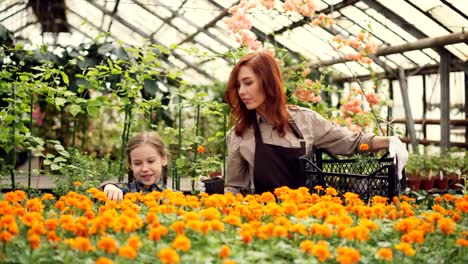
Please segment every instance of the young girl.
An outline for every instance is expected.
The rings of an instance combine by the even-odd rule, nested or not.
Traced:
[[[130,140],[127,146],[127,159],[129,168],[128,183],[108,183],[104,185],[104,191],[109,199],[120,202],[125,194],[129,192],[143,192],[148,193],[154,191],[162,191],[166,189],[167,175],[168,152],[163,142],[155,133],[149,132],[145,132],[138,134]]]

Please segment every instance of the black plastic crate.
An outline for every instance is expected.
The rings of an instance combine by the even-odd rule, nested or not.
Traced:
[[[352,192],[360,195],[361,199],[366,201],[375,196],[379,196],[388,197],[390,201],[394,196],[396,196],[406,189],[406,178],[404,174],[401,180],[398,180],[397,173],[397,166],[393,162],[393,158],[388,158],[388,153],[380,158],[365,157],[360,159],[344,157],[338,157],[323,149],[317,149],[311,153],[301,158],[302,163],[306,176],[306,186],[313,192],[315,186],[332,187],[336,189],[338,193],[342,195],[347,192]]]
[[[220,177],[214,177],[203,181],[205,184],[205,188],[206,188],[205,192],[209,194],[223,194],[224,192],[224,178]]]

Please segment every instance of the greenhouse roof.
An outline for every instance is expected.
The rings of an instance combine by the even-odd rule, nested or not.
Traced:
[[[64,0],[45,1],[38,0],[2,0],[0,4],[0,23],[19,37],[25,38],[34,44],[58,44],[64,46],[86,43],[93,43],[97,37],[108,31],[107,40],[119,40],[128,45],[144,45],[148,41],[168,47],[176,43],[181,48],[173,50],[172,55],[169,59],[171,63],[183,69],[187,79],[195,83],[209,83],[215,80],[226,80],[230,70],[229,60],[220,55],[240,45],[229,32],[223,18],[231,16],[227,9],[240,2],[233,0]],[[328,14],[337,22],[331,28],[312,27],[309,18],[305,18],[298,13],[285,15],[285,12],[279,12],[284,1],[277,0],[275,4],[276,10],[256,9],[250,14],[253,26],[252,30],[261,41],[287,49],[294,58],[303,58],[312,65],[330,65],[345,77],[365,75],[369,74],[368,69],[357,62],[342,62],[339,54],[331,43],[333,36],[340,35],[344,37],[356,36],[363,30],[369,30],[379,48],[404,46],[398,52],[377,54],[372,57],[374,62],[373,67],[377,72],[392,74],[401,66],[409,72],[416,73],[425,70],[436,72],[440,59],[438,52],[446,51],[452,55],[452,70],[462,70],[463,64],[468,58],[468,47],[465,34],[468,28],[468,1],[461,0],[315,0],[316,12]],[[423,45],[408,49],[404,44],[417,44],[419,40],[427,38],[443,38],[458,33],[464,34],[464,38],[435,46]],[[207,56],[188,56],[186,51],[199,51]]]

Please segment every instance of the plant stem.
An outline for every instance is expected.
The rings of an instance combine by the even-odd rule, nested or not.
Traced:
[[[30,148],[28,151],[28,186],[27,184],[28,190],[28,196],[30,191],[31,186],[31,182],[32,158],[32,152]],[[31,91],[30,100],[30,124],[29,128],[31,136],[33,135],[32,131],[33,123],[33,105],[34,99],[33,94]]]
[[[195,133],[195,137],[198,137],[199,133],[200,115],[200,104],[197,105],[196,114],[196,120]],[[194,157],[193,162],[194,166],[196,164],[198,151],[197,152],[198,145],[197,141],[195,141],[194,146]],[[191,182],[192,186],[192,192],[195,188],[195,184],[194,177],[196,176],[195,174],[195,170],[193,170],[192,173],[192,178]]]
[[[12,122],[11,140],[12,140],[11,158],[11,162],[12,168],[11,166],[10,173],[12,186],[12,190],[15,190],[15,171],[14,173],[16,163],[15,136],[16,115],[15,102],[16,104],[16,96],[15,85],[13,85],[12,88],[12,95],[13,99],[12,104],[12,110],[14,118]]]

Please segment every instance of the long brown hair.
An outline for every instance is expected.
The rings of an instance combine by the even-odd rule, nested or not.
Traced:
[[[281,71],[274,57],[265,52],[254,52],[246,55],[240,59],[231,71],[224,96],[225,100],[230,107],[231,121],[236,124],[235,131],[237,135],[242,136],[246,129],[250,127],[256,120],[256,114],[255,110],[249,110],[242,102],[238,93],[239,86],[238,77],[241,66],[249,66],[260,80],[261,89],[265,95],[265,108],[267,112],[265,114],[268,121],[273,123],[274,128],[281,136],[285,135],[286,126],[288,126],[288,114],[286,110],[286,98]]]
[[[141,132],[133,137],[128,143],[126,152],[127,156],[127,160],[129,168],[128,171],[128,183],[134,180],[133,172],[130,168],[131,160],[130,154],[132,150],[142,145],[149,145],[156,149],[160,156],[168,158],[168,151],[164,143],[160,137],[156,133],[152,132]],[[167,179],[168,169],[166,164],[162,169],[162,179],[165,184],[167,184]]]

